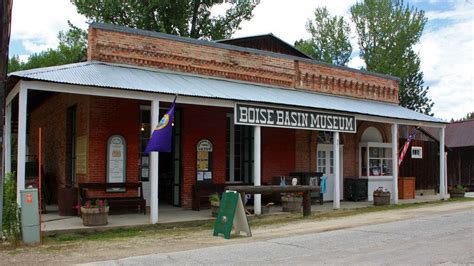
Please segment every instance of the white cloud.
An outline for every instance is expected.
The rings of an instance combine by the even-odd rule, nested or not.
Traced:
[[[435,116],[447,119],[463,117],[467,112],[473,111],[474,95],[474,87],[472,69],[474,69],[474,11],[472,1],[460,0],[454,0],[447,2],[438,2],[443,6],[453,6],[450,10],[432,11],[425,13],[430,20],[417,48],[422,60],[421,68],[425,75],[425,83],[430,86],[429,96],[436,103],[433,109]],[[351,23],[352,35],[351,42],[353,46],[353,59],[348,63],[350,67],[359,68],[365,64],[359,56],[357,40],[354,26],[350,19],[349,9],[357,0],[339,0],[335,1],[321,0],[310,1],[300,0],[287,1],[277,0],[261,0],[260,4],[254,9],[254,16],[250,21],[246,21],[241,24],[242,29],[237,31],[234,37],[238,37],[262,34],[271,32],[291,44],[301,38],[309,38],[305,26],[308,19],[312,19],[314,9],[326,5],[332,15],[342,15]],[[73,4],[68,0],[49,0],[45,1],[25,0],[15,0],[13,4],[12,25],[12,40],[20,40],[27,52],[36,52],[49,48],[54,48],[58,45],[57,32],[68,29],[67,20],[84,29],[87,29],[86,18],[78,14]],[[224,14],[228,4],[223,4],[213,9],[213,15]],[[435,3],[439,0],[412,0],[413,3],[422,2]]]
[[[359,56],[355,56],[349,61],[348,66],[349,67],[357,69],[359,69],[363,67],[365,67],[365,61]]]
[[[13,0],[11,39],[22,41],[25,49],[29,52],[37,52],[49,48],[55,48],[58,44],[57,35],[60,30],[65,30],[68,28],[67,21],[70,20],[73,24],[82,28],[87,28],[86,20],[83,16],[78,14],[74,6],[67,0],[50,0],[46,1],[24,0]]]
[[[357,1],[353,0],[333,1],[322,0],[310,1],[296,0],[292,1],[270,0],[261,0],[260,4],[254,9],[254,15],[252,19],[248,21],[244,21],[241,25],[242,29],[236,32],[234,37],[238,37],[263,34],[272,33],[281,38],[292,45],[296,40],[309,37],[305,27],[307,20],[312,19],[315,8],[319,7],[326,6],[332,15],[342,15],[347,16],[350,6]]]
[[[435,103],[433,110],[436,117],[447,119],[464,117],[468,112],[474,111],[474,81],[473,77],[474,61],[474,9],[472,4],[465,2],[462,4],[456,4],[454,9],[445,11],[431,12],[427,14],[432,23],[436,23],[437,27],[429,27],[422,37],[419,45],[416,46],[416,50],[420,53],[421,59],[421,68],[424,73],[424,79],[426,83],[430,88],[428,95]],[[443,25],[439,27],[437,19],[450,20]]]

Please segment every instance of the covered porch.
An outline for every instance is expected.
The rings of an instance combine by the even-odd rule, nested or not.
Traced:
[[[391,190],[393,203],[398,203],[398,178],[398,156],[398,124],[434,127],[439,129],[441,154],[444,154],[444,123],[440,120],[411,111],[392,103],[385,103],[304,91],[300,91],[186,74],[105,63],[92,62],[14,73],[14,77],[18,79],[7,96],[5,135],[5,172],[11,172],[12,136],[12,114],[18,114],[17,163],[17,176],[18,192],[25,188],[25,170],[27,150],[27,128],[29,96],[36,92],[44,92],[114,99],[102,108],[114,107],[117,99],[141,103],[148,106],[150,127],[145,134],[154,128],[160,117],[160,106],[166,106],[178,94],[177,104],[189,109],[190,118],[182,120],[188,125],[182,131],[193,132],[193,136],[182,139],[181,147],[186,147],[181,168],[185,177],[181,179],[176,189],[183,192],[179,198],[181,205],[190,204],[193,184],[205,180],[198,175],[196,148],[197,140],[210,138],[216,143],[214,154],[214,167],[211,182],[224,184],[236,180],[227,180],[226,141],[226,123],[231,120],[230,127],[241,125],[252,131],[252,153],[251,184],[257,186],[268,184],[271,177],[297,171],[319,171],[332,175],[330,188],[324,200],[332,201],[331,208],[341,208],[342,190],[345,177],[364,178],[375,181],[369,189],[368,198],[378,182]],[[327,125],[323,127],[309,127],[300,121],[271,124],[269,119],[258,119],[247,116],[247,121],[242,117],[241,106],[256,108],[266,110],[265,114],[284,112],[298,113],[297,118],[316,113],[340,121],[337,128]],[[363,173],[361,140],[365,131],[372,126],[380,128],[385,157],[379,158],[388,160],[377,165],[379,174],[388,169],[389,175],[369,174],[369,156]],[[159,182],[163,180],[160,174],[159,154],[153,152],[149,158],[149,190],[143,193],[149,193],[150,216],[141,216],[137,220],[153,223],[161,222],[159,207]],[[447,198],[444,156],[440,156],[439,199]],[[262,199],[257,195],[254,200],[255,215],[261,213]],[[282,147],[290,147],[291,155],[279,154],[278,160],[272,160]],[[324,148],[327,153],[332,155],[325,158],[325,165],[318,161],[322,156],[317,147]],[[319,132],[330,133],[331,137],[323,143],[317,140]],[[129,130],[126,121],[118,119],[116,128]],[[290,158],[291,163],[284,168],[286,158]],[[13,112],[14,101],[18,107],[18,112]],[[184,216],[196,217],[184,210]],[[351,120],[351,130],[341,130],[349,125]],[[89,131],[100,127],[100,122],[97,127],[90,127]],[[102,148],[95,153],[106,153]],[[105,164],[98,167],[104,172]],[[138,144],[134,148],[138,155]]]

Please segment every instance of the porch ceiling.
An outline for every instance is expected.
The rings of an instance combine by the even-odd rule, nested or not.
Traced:
[[[87,62],[9,73],[9,79],[25,79],[77,85],[119,89],[188,96],[211,98],[238,101],[285,105],[336,111],[347,113],[368,115],[372,116],[437,123],[446,123],[445,121],[410,110],[394,104],[324,94],[312,92],[298,91],[291,89],[253,84],[231,80],[214,78],[183,73],[115,64],[93,61]]]

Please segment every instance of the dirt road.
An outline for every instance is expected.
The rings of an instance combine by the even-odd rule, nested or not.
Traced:
[[[384,211],[367,213],[345,217],[319,220],[299,220],[289,223],[267,224],[252,228],[253,238],[237,237],[227,241],[220,237],[212,237],[212,230],[187,231],[173,232],[163,235],[151,233],[140,237],[129,237],[104,240],[89,240],[56,242],[48,243],[38,247],[25,247],[0,251],[0,264],[19,264],[23,265],[40,264],[70,264],[115,259],[155,253],[166,253],[208,247],[256,241],[301,234],[322,232],[373,224],[377,224],[423,217],[439,213],[457,212],[474,208],[474,200],[464,202],[449,202],[437,205],[432,205],[396,210]]]

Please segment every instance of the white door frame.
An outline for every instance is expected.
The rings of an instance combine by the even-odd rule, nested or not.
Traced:
[[[327,151],[326,158],[327,161],[326,166],[326,171],[325,175],[329,177],[329,175],[332,175],[334,178],[334,170],[332,174],[330,174],[329,173],[330,161],[330,152],[333,151],[333,144],[319,144],[318,142],[316,152],[316,169],[317,173],[319,171],[318,166],[318,152],[319,150],[323,150]],[[340,145],[340,178],[339,182],[340,190],[340,194],[342,197],[343,193],[343,145]],[[326,192],[323,199],[326,201],[332,201],[334,196],[332,184],[330,188],[329,184],[329,180],[328,179],[326,190]],[[330,183],[333,184],[333,182]]]

